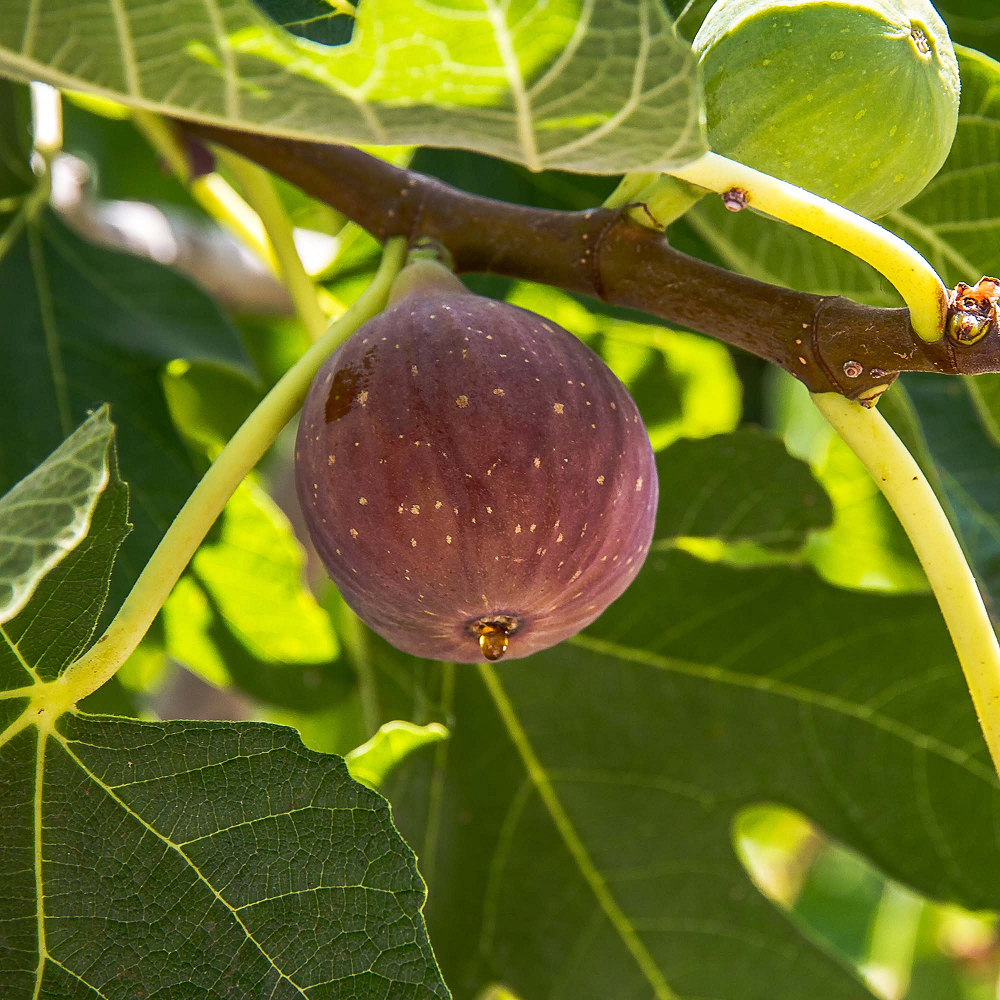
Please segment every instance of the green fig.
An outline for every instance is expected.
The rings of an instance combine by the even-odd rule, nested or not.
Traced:
[[[717,0],[692,42],[702,70],[709,141],[715,151],[820,195],[869,218],[879,218],[914,198],[940,169],[951,148],[957,125],[960,88],[958,64],[945,24],[927,0]]]

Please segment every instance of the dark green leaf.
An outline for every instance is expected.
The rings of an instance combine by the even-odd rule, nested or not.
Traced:
[[[757,429],[747,427],[728,435],[720,435],[699,441],[680,439],[659,455],[657,463],[660,491],[655,537],[658,541],[690,536],[720,539],[726,542],[749,541],[772,548],[790,550],[801,546],[810,531],[828,527],[833,519],[829,498],[813,477],[806,463],[790,457],[781,441]]]
[[[175,1000],[215,997],[313,997],[323,1000],[448,998],[429,947],[421,911],[426,891],[410,851],[394,829],[386,800],[351,779],[343,760],[307,751],[292,730],[255,723],[148,723],[80,715],[63,717],[52,730],[26,729],[7,743],[0,761],[5,794],[1,809],[7,889],[0,907],[8,939],[3,978],[8,999],[166,995]],[[44,891],[44,942],[37,940],[36,892]]]
[[[397,818],[421,855],[432,889],[428,920],[443,967],[455,990],[466,995],[493,979],[530,998],[557,987],[569,998],[669,995],[738,999],[868,998],[861,982],[810,942],[755,889],[734,851],[732,825],[742,810],[757,803],[780,803],[796,809],[892,875],[933,896],[975,907],[992,906],[1000,889],[993,819],[1000,797],[946,630],[929,597],[881,597],[845,592],[821,583],[809,569],[741,569],[705,564],[677,551],[653,554],[633,587],[586,634],[549,652],[499,666],[455,669],[451,738],[434,769],[411,766],[392,797]]]
[[[232,0],[224,14],[189,0],[181,8],[124,0],[114,8],[89,10],[85,33],[72,16],[36,18],[29,8],[8,11],[0,21],[0,67],[7,75],[40,79],[181,117],[192,116],[277,134],[367,144],[426,144],[480,149],[540,169],[552,166],[595,174],[665,167],[691,160],[705,150],[695,59],[658,0],[610,0],[582,5],[569,1],[484,7],[415,5],[406,0],[366,0],[358,6],[352,41],[346,45],[328,46],[283,29],[251,0]]]
[[[57,714],[42,682],[54,679],[85,649],[100,615],[116,552],[127,531],[127,498],[108,442],[106,486],[97,502],[86,537],[41,580],[25,607],[0,631],[0,786],[0,878],[6,890],[0,903],[4,1000],[162,996],[177,1000],[203,1000],[206,996],[383,1000],[388,996],[417,1000],[448,997],[427,939],[421,911],[426,893],[412,853],[394,829],[386,800],[351,779],[343,760],[307,751],[292,730],[254,723],[138,722],[72,712]]]
[[[163,365],[178,357],[250,372],[238,337],[209,298],[184,279],[156,263],[89,245],[49,215],[30,225],[0,261],[0,299],[5,305],[4,337],[0,337],[0,420],[19,431],[0,442],[0,489],[26,475],[92,407],[109,402],[118,427],[118,449],[132,489],[132,512],[136,530],[123,551],[116,578],[116,594],[134,578],[197,481],[197,471],[171,420],[159,378]]]

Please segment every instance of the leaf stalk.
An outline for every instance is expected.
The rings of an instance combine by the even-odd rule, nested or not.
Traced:
[[[236,181],[247,201],[260,218],[268,237],[282,278],[294,303],[297,315],[315,343],[328,327],[328,318],[320,305],[315,284],[306,272],[295,245],[291,222],[267,171],[247,159],[224,148],[214,147],[214,155]]]
[[[811,398],[824,417],[864,465],[898,517],[917,554],[941,610],[959,658],[981,728],[994,765],[1000,776],[1000,646],[977,584],[949,520],[920,467],[888,423],[875,408],[868,408],[834,393],[813,394]]]
[[[74,703],[96,690],[112,676],[137,647],[183,571],[236,488],[272,444],[277,435],[298,410],[315,375],[326,358],[344,340],[384,307],[390,288],[405,259],[405,240],[397,239],[387,242],[379,269],[367,289],[274,386],[227,443],[176,516],[108,628],[90,649],[67,669],[61,679]]]

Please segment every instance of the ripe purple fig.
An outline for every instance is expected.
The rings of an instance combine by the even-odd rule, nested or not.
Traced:
[[[460,662],[525,656],[568,638],[593,621],[633,580],[648,552],[654,525],[658,489],[653,452],[632,397],[599,357],[567,331],[526,310],[472,294],[443,266],[423,259],[407,267],[396,282],[388,309],[368,322],[325,362],[307,394],[296,441],[296,476],[299,498],[313,543],[348,604],[373,629],[397,647],[418,656]]]

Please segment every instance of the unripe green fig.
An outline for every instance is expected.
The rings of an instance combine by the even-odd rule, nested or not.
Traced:
[[[453,275],[430,261],[420,261],[401,272],[389,308],[366,324],[322,366],[306,398],[296,442],[296,478],[300,504],[314,545],[347,602],[369,626],[399,648],[422,657],[463,662],[522,657],[569,637],[594,620],[633,580],[650,548],[659,486],[648,436],[632,398],[602,360],[569,332],[531,312],[469,293]]]
[[[960,86],[957,60],[944,23],[927,0],[720,0],[711,9],[692,44],[699,56],[703,79],[709,141],[714,151],[806,189],[867,217],[878,218],[914,198],[940,169],[951,148],[957,126]]]

